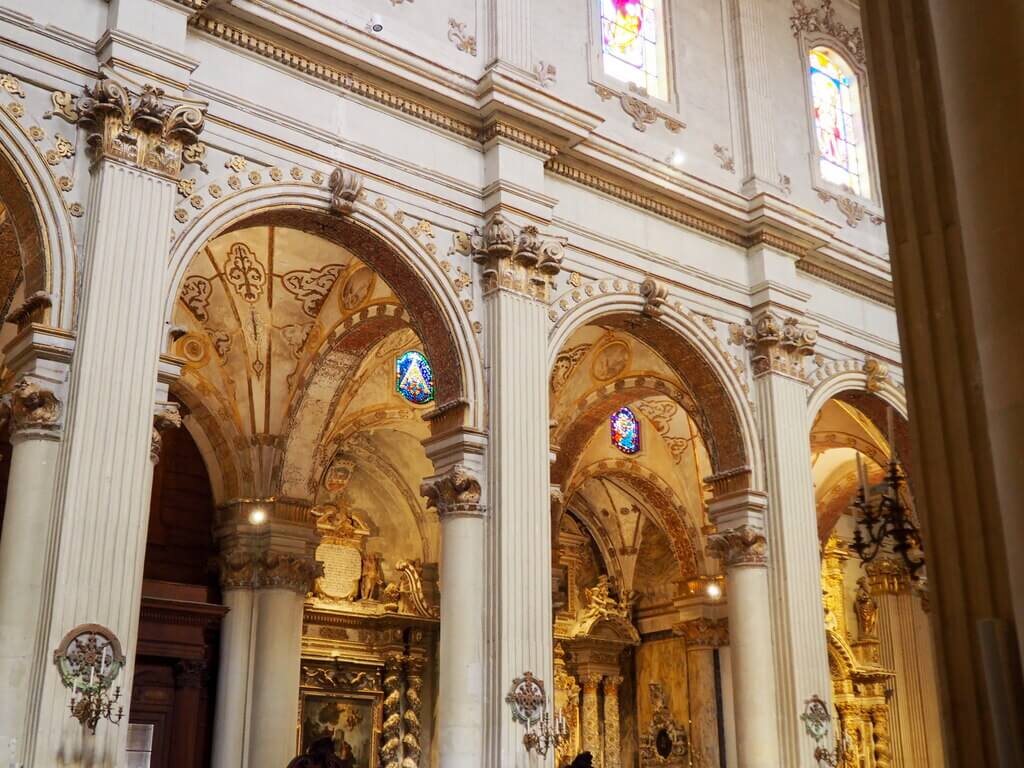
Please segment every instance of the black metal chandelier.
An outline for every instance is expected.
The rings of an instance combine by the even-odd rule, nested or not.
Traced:
[[[916,579],[918,572],[925,564],[920,531],[913,521],[905,504],[901,492],[906,480],[898,461],[893,440],[892,409],[888,412],[889,442],[891,456],[885,478],[885,488],[879,496],[871,498],[861,456],[857,456],[858,473],[860,485],[857,495],[851,506],[855,511],[856,526],[852,548],[864,564],[869,563],[891,546],[891,551],[899,556],[907,568],[911,579]]]

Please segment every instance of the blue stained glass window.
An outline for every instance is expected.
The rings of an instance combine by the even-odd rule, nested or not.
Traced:
[[[641,440],[639,422],[634,413],[627,407],[623,407],[613,414],[610,421],[612,443],[622,452],[630,455],[635,454],[640,450]]]
[[[424,404],[430,402],[434,399],[434,385],[432,369],[426,357],[420,351],[410,350],[398,357],[396,361],[396,390],[407,400],[415,404]]]

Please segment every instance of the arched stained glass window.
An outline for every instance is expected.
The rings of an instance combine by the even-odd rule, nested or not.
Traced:
[[[602,42],[602,61],[605,74],[618,80],[635,84],[644,89],[650,96],[664,100],[668,98],[665,28],[662,0],[597,0],[600,4],[600,22]]]
[[[842,186],[863,197],[870,197],[866,144],[858,83],[855,74],[840,56],[830,49],[818,46],[810,51],[809,56],[813,110],[820,174],[823,180]]]
[[[396,390],[407,400],[415,404],[424,404],[430,402],[434,399],[434,383],[432,370],[429,361],[420,351],[410,350],[398,357],[396,361]]]
[[[640,449],[641,444],[640,425],[636,415],[627,407],[622,407],[611,416],[611,435],[612,443],[622,452],[629,455],[636,454]]]

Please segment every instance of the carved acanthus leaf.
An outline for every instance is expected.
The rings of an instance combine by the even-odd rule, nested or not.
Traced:
[[[733,325],[729,328],[732,343],[742,343],[750,350],[752,366],[755,376],[760,376],[770,372],[782,373],[800,379],[804,378],[803,363],[804,358],[813,354],[817,336],[816,331],[801,324],[793,317],[783,319],[770,310],[759,314],[753,322],[747,321],[744,326]]]
[[[496,213],[488,220],[482,232],[471,236],[471,243],[475,261],[483,265],[484,292],[503,289],[517,292],[544,301],[548,299],[553,278],[560,272],[563,253],[562,243],[555,239],[542,236],[535,226],[530,225],[517,229],[500,213]]]
[[[427,480],[421,484],[420,494],[426,498],[428,508],[436,509],[439,515],[478,515],[482,513],[481,498],[481,486],[478,478],[462,465],[456,465],[443,474]]]
[[[754,565],[758,566],[767,564],[766,541],[764,532],[759,528],[749,525],[742,525],[735,528],[728,529],[711,534],[708,539],[708,551],[711,556],[721,561],[725,567],[733,567]]]

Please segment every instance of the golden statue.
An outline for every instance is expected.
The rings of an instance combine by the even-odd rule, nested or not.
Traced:
[[[861,639],[876,638],[878,605],[876,600],[871,595],[867,587],[866,577],[862,577],[857,581],[858,587],[855,602],[855,610]]]

